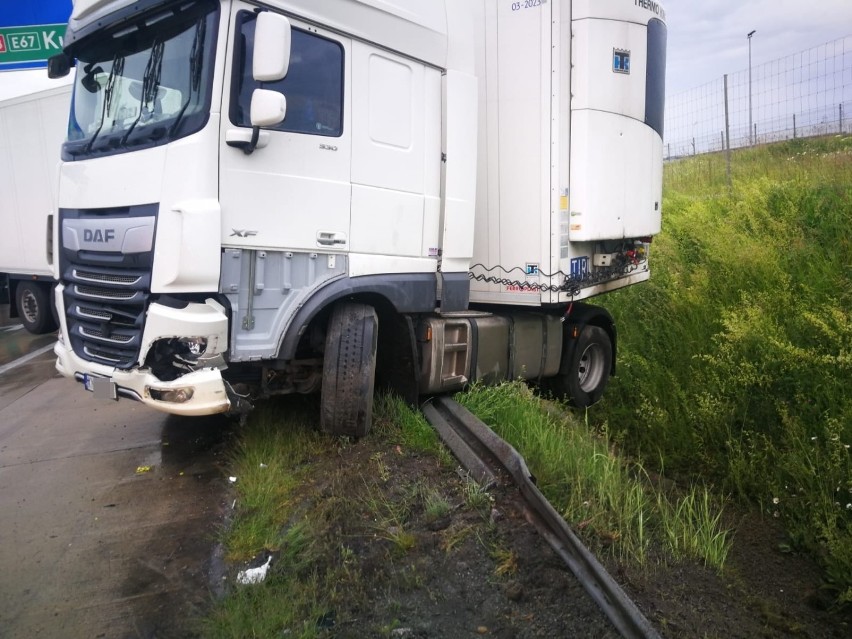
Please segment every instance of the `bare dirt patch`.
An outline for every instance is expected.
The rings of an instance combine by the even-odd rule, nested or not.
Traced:
[[[404,447],[393,433],[380,433],[355,444],[342,444],[334,453],[311,459],[309,478],[299,491],[297,515],[289,524],[310,520],[313,537],[312,562],[302,568],[302,578],[334,575],[323,613],[281,630],[283,636],[374,637],[615,637],[616,633],[578,583],[521,514],[516,489],[500,485],[482,494],[451,461]],[[611,572],[665,637],[848,637],[850,616],[825,610],[817,568],[807,559],[779,551],[780,534],[771,522],[747,513],[732,514],[730,524],[736,531],[734,547],[723,576],[694,563],[668,565],[653,561],[640,570],[603,557]],[[250,566],[264,562],[267,555],[259,555]],[[229,581],[234,577],[241,565],[231,567]],[[279,558],[273,557],[273,574]]]
[[[374,438],[346,447],[337,458],[316,460],[312,474],[314,480],[302,491],[307,516],[323,524],[315,533],[322,541],[313,570],[342,575],[332,606],[316,623],[334,637],[450,637],[491,636],[500,637],[617,636],[568,571],[522,517],[513,488],[482,491],[458,470],[431,455],[404,450],[401,446]]]
[[[728,524],[734,531],[734,543],[722,576],[706,570],[702,566],[688,563],[674,566],[661,566],[639,574],[623,569],[620,576],[627,581],[630,594],[654,619],[664,636],[757,637],[805,637],[820,638],[849,636],[851,616],[848,612],[828,610],[831,595],[822,589],[821,572],[811,559],[788,551],[784,532],[772,520],[751,512],[738,510],[728,514]]]

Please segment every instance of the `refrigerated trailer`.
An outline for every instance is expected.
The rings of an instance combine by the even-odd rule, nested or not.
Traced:
[[[49,61],[51,76],[77,70],[60,178],[59,214],[55,222],[56,303],[62,318],[56,368],[102,398],[131,398],[167,412],[188,415],[246,411],[257,398],[290,393],[321,393],[321,429],[337,435],[362,436],[369,430],[374,386],[386,386],[406,398],[459,389],[476,380],[530,379],[581,407],[598,400],[616,366],[616,329],[610,313],[587,299],[648,279],[650,241],[660,230],[666,25],[662,5],[644,0],[459,1],[422,0],[76,0],[61,54]]]
[[[45,333],[56,329],[53,308],[53,251],[52,240],[53,220],[56,214],[60,153],[66,134],[71,91],[70,84],[0,101],[0,290],[0,299],[10,302],[10,317],[19,318],[26,329],[33,333]]]

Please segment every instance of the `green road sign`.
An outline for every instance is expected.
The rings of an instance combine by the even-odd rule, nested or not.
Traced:
[[[22,63],[42,61],[61,51],[66,24],[50,24],[18,27],[0,27],[0,70],[10,64],[17,66]]]

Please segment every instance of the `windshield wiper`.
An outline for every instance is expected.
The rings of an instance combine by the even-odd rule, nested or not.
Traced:
[[[105,119],[109,111],[114,91],[116,78],[123,75],[125,57],[117,52],[113,59],[108,78],[104,88],[104,96],[102,112],[100,123],[89,142],[85,148],[85,153],[91,152],[94,144],[104,125]]]
[[[200,85],[203,66],[203,55],[204,43],[206,35],[206,19],[203,17],[198,20],[192,46],[190,58],[190,80],[187,98],[177,115],[174,123],[169,131],[169,136],[173,138],[192,99],[193,93],[197,95],[200,91]]]
[[[156,39],[153,45],[151,51],[142,80],[142,89],[140,99],[139,112],[136,118],[122,137],[120,142],[120,146],[124,146],[132,132],[143,116],[144,110],[153,104],[155,109],[155,102],[160,86],[163,56],[164,50],[164,42]]]

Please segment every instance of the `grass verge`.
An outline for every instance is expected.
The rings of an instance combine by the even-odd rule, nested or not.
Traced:
[[[641,564],[645,564],[653,547],[660,547],[669,559],[695,558],[716,569],[723,567],[731,542],[721,523],[721,504],[706,487],[693,486],[684,496],[671,495],[653,487],[640,463],[625,461],[618,456],[605,433],[593,431],[588,425],[552,411],[521,382],[512,382],[493,387],[474,385],[468,392],[457,395],[457,399],[510,443],[523,455],[541,490],[572,526],[601,549],[609,547],[616,557]]]

